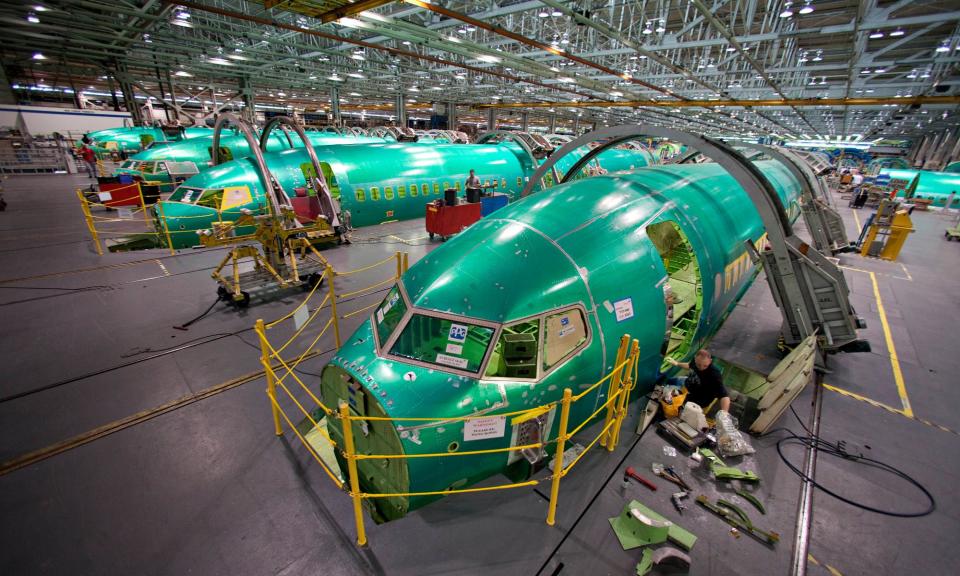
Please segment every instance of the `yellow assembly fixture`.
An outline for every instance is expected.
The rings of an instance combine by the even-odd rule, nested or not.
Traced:
[[[885,199],[880,202],[876,213],[868,224],[867,233],[861,245],[860,252],[862,256],[871,256],[892,261],[896,260],[909,234],[915,231],[906,208],[902,207],[900,203],[889,199]]]

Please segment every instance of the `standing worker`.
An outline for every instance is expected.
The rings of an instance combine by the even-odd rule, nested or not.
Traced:
[[[695,354],[694,361],[689,363],[680,362],[668,357],[667,361],[672,365],[693,371],[686,379],[684,385],[687,389],[686,401],[699,404],[705,413],[712,402],[719,399],[719,409],[728,412],[730,407],[731,400],[728,392],[723,384],[722,376],[718,368],[713,364],[711,353],[705,349],[701,349]]]
[[[468,177],[465,182],[465,190],[467,202],[474,203],[479,202],[482,192],[482,184],[480,179],[475,174],[475,169],[470,169]]]
[[[87,166],[91,178],[96,178],[97,174],[96,153],[85,143],[80,150],[80,154]]]

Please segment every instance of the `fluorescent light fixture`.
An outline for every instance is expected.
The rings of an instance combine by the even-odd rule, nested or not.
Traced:
[[[550,16],[550,13],[545,10],[547,9],[543,9],[538,13],[538,17],[542,18],[546,18]]]
[[[945,41],[939,45],[935,50],[936,52],[941,53],[948,52],[949,50],[949,41]]]
[[[190,28],[194,27],[192,23],[188,20],[176,18],[171,20],[171,24],[182,27]]]
[[[407,40],[405,40],[401,43],[404,45],[409,46],[411,45],[411,42]]]
[[[623,93],[618,91],[611,91],[610,94],[611,96],[618,97],[622,97],[623,95]]]
[[[899,37],[905,35],[905,31],[901,28],[899,28],[889,34],[892,37]]]
[[[365,59],[364,55],[360,53],[352,53],[350,57],[355,60],[362,61],[366,60]]]
[[[353,78],[364,79],[365,77],[362,73],[356,72],[352,72],[347,74],[348,76]]]
[[[41,21],[40,20],[37,15],[33,12],[29,12],[26,17],[26,20],[31,23],[38,23]]]
[[[879,39],[884,37],[884,33],[882,31],[876,30],[878,31],[875,31],[869,35],[869,38],[874,39]]]
[[[341,77],[335,72],[330,76],[328,78],[329,80],[336,81],[341,81],[345,80]]]
[[[359,93],[355,92],[350,92],[348,95],[355,97],[359,97],[363,96]]]
[[[408,92],[418,92],[420,91],[418,87],[414,86],[413,86],[409,88]]]
[[[788,18],[794,15],[791,7],[793,3],[792,1],[786,1],[782,12],[778,14],[780,18]]]
[[[233,60],[244,61],[246,61],[250,59],[245,56],[241,54],[233,53],[232,54],[228,54],[226,57]]]
[[[32,55],[32,59],[35,60],[45,60],[47,59],[41,52],[37,52]]]
[[[880,74],[878,73],[884,73],[886,70],[883,68],[878,68],[874,70],[874,73]]]
[[[476,59],[486,62],[493,63],[497,63],[501,61],[501,58],[491,55],[479,55]]]
[[[193,75],[186,71],[182,70],[179,70],[174,73],[174,76],[181,77],[192,77]]]
[[[228,60],[224,58],[218,57],[207,58],[207,62],[210,63],[220,65],[231,66],[234,64]]]
[[[35,5],[33,5],[33,9],[38,12],[42,12],[49,11],[49,8],[39,4]]]
[[[286,93],[282,92],[278,92],[277,95],[279,97],[286,97]]]
[[[665,24],[664,20],[660,20],[658,25],[655,31],[658,33],[662,33],[666,31]]]
[[[559,76],[558,81],[564,83],[573,83],[576,81],[571,77],[560,77]]]
[[[798,13],[802,15],[806,15],[814,12],[814,8],[812,4],[811,0],[807,0],[804,6],[799,9]]]

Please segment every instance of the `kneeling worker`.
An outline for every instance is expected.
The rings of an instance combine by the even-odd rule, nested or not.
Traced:
[[[701,406],[705,414],[712,401],[719,399],[719,409],[729,412],[731,400],[728,392],[724,386],[720,370],[713,364],[710,352],[704,348],[695,353],[694,361],[690,363],[678,362],[671,358],[667,358],[668,362],[674,366],[691,370],[691,374],[686,379],[684,385],[688,391],[686,402],[693,402]]]

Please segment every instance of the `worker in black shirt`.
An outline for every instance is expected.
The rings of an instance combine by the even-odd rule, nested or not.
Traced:
[[[710,352],[703,348],[695,354],[694,361],[690,363],[678,362],[671,358],[666,359],[672,365],[691,370],[691,374],[687,378],[684,384],[688,391],[686,401],[698,404],[706,412],[708,407],[714,400],[719,399],[719,409],[729,412],[731,402],[728,391],[724,387],[720,370],[713,364]]]

